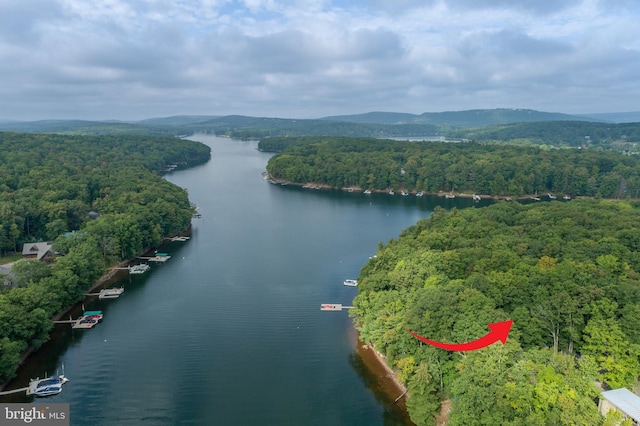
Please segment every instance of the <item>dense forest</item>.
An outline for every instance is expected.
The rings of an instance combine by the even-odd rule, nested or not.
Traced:
[[[166,181],[158,172],[168,165],[190,165],[207,161],[210,157],[210,148],[197,142],[165,137],[113,136],[89,137],[34,134],[0,133],[0,249],[3,253],[21,250],[24,243],[40,241],[55,241],[53,248],[60,256],[49,266],[37,260],[22,261],[14,266],[15,280],[12,286],[0,287],[0,384],[11,377],[22,353],[29,348],[36,348],[48,339],[52,316],[81,299],[87,288],[115,262],[133,257],[147,248],[159,245],[164,237],[188,229],[193,212],[186,191]]]
[[[324,137],[274,138],[260,140],[259,150],[281,152],[269,160],[267,170],[274,179],[299,183],[313,183],[338,188],[350,187],[374,190],[405,190],[411,192],[425,191],[431,193],[449,191],[514,197],[547,193],[609,198],[638,198],[640,194],[640,160],[635,156],[626,156],[616,152],[588,149],[545,149],[534,147],[471,143],[413,142],[385,140],[368,138]]]
[[[412,419],[419,425],[433,424],[442,400],[449,399],[453,410],[449,413],[450,425],[615,425],[620,419],[611,414],[606,420],[597,412],[599,389],[626,387],[632,389],[640,375],[640,203],[633,201],[575,200],[569,203],[553,202],[524,205],[505,201],[488,207],[436,212],[403,232],[399,238],[380,245],[377,254],[361,270],[355,308],[351,311],[361,338],[386,356],[389,364],[398,370],[400,379],[407,384],[410,395],[407,404]],[[513,327],[505,345],[498,343],[474,352],[450,352],[427,345],[407,333],[408,329],[435,341],[460,343],[474,340],[488,333],[487,324],[512,319]]]

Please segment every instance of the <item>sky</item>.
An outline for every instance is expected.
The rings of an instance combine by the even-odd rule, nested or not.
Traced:
[[[177,115],[242,115],[291,118],[310,118],[377,111],[420,113],[489,108],[523,108],[573,114],[640,111],[640,1],[632,0],[157,0],[0,0],[0,119],[29,120],[47,119],[130,120]]]

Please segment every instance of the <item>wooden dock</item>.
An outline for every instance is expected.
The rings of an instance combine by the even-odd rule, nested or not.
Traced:
[[[54,324],[75,324],[77,320],[74,320],[70,318],[69,320],[65,320],[53,321]]]
[[[22,387],[24,388],[13,389],[15,390],[4,391],[0,392],[0,396],[5,395],[13,394],[16,393],[25,392],[30,389],[28,388],[30,387]]]

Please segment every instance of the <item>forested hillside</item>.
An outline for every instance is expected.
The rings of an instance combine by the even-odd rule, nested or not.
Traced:
[[[547,193],[610,198],[637,198],[640,194],[640,162],[636,156],[625,156],[616,152],[584,149],[560,149],[546,150],[541,148],[469,143],[407,142],[364,138],[328,137],[308,137],[304,138],[266,138],[259,143],[259,148],[268,151],[283,151],[269,160],[267,170],[274,179],[300,183],[312,182],[337,188],[352,187],[374,190],[405,190],[414,192],[423,191],[434,193],[441,191],[451,191],[499,196],[518,196]]]
[[[11,377],[22,352],[31,347],[37,347],[45,341],[52,326],[51,316],[80,299],[88,287],[113,263],[139,254],[143,249],[160,244],[163,236],[172,235],[189,227],[193,212],[186,191],[166,181],[157,173],[168,164],[195,164],[209,160],[210,148],[199,143],[172,138],[122,136],[86,137],[32,134],[0,133],[0,251],[21,251],[23,243],[55,240],[54,249],[61,254],[50,267],[37,260],[23,261],[14,267],[17,278],[17,288],[0,288],[0,383]],[[70,231],[79,231],[67,238],[63,234]]]
[[[496,126],[487,126],[470,129],[450,131],[447,136],[467,138],[478,141],[498,141],[512,143],[526,143],[531,145],[566,146],[578,147],[582,146],[610,148],[620,151],[638,151],[637,147],[640,142],[640,123],[621,123],[617,124],[577,121],[550,121],[546,122],[528,122],[508,124]]]
[[[13,121],[0,121],[0,131],[89,135],[165,135],[169,136],[190,135],[196,133],[212,133],[242,139],[286,136],[290,137],[307,136],[339,136],[386,138],[426,138],[441,137],[523,145],[538,145],[562,147],[594,146],[618,151],[637,152],[640,141],[640,123],[634,122],[619,123],[605,122],[596,118],[584,117],[522,109],[481,109],[477,110],[415,114],[384,112],[375,112],[355,115],[327,117],[320,119],[301,119],[242,116],[238,115],[220,116],[176,116],[129,122],[68,120],[46,120],[25,122]]]
[[[450,425],[600,425],[604,422],[597,409],[598,384],[604,388],[633,387],[640,373],[640,204],[636,202],[579,200],[568,203],[553,202],[524,205],[507,201],[484,208],[434,212],[432,216],[405,230],[398,239],[380,246],[376,256],[363,267],[359,279],[359,291],[352,313],[361,338],[383,353],[408,387],[410,394],[407,404],[412,418],[419,425],[433,424],[441,400],[451,398]],[[474,340],[488,333],[487,324],[512,319],[514,324],[505,346],[499,343],[477,351],[462,353],[450,352],[424,344],[409,334],[408,329],[435,341],[460,343]],[[616,425],[613,417],[603,424]]]

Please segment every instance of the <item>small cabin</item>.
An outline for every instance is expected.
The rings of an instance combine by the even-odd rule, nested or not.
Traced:
[[[45,262],[50,263],[55,259],[56,255],[52,250],[52,243],[44,242],[39,242],[37,243],[30,243],[24,244],[22,252],[23,258],[28,259],[36,259],[41,260]]]
[[[612,409],[620,412],[623,421],[628,419],[632,420],[633,425],[640,425],[640,397],[632,392],[625,388],[616,389],[602,392],[599,404],[599,411],[604,416]]]

